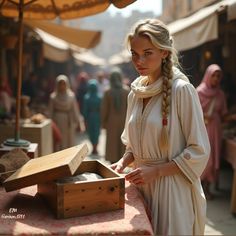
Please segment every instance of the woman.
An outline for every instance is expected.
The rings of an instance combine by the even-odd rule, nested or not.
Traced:
[[[173,42],[168,30],[163,23],[155,19],[147,19],[136,24],[126,39],[131,51],[133,64],[140,75],[131,85],[131,91],[128,97],[128,106],[125,127],[121,138],[126,147],[126,152],[120,160],[111,167],[118,172],[122,172],[127,165],[134,161],[134,169],[125,176],[126,180],[138,187],[143,195],[151,212],[151,220],[155,235],[203,235],[206,217],[206,203],[201,184],[200,177],[207,163],[210,148],[200,103],[197,93],[184,74],[173,65],[178,64],[176,53],[173,47]]]
[[[210,190],[211,183],[217,183],[220,165],[220,160],[222,137],[222,131],[221,127],[222,121],[233,119],[235,115],[229,116],[227,113],[227,107],[226,100],[224,92],[220,89],[220,84],[222,77],[222,71],[220,67],[216,64],[211,64],[206,70],[203,79],[201,83],[197,88],[198,93],[202,107],[204,115],[205,124],[207,129],[209,139],[211,147],[211,151],[208,163],[206,168],[201,177],[204,190],[207,199],[211,200],[214,197]]]
[[[62,136],[62,142],[55,147],[56,151],[71,147],[71,146],[75,145],[75,138],[76,130],[80,122],[80,114],[75,96],[75,95],[70,88],[69,83],[68,77],[64,75],[60,75],[56,78],[56,82],[55,91],[50,95],[49,108],[50,116],[56,124],[61,132]]]
[[[85,96],[84,98],[83,111],[83,115],[85,120],[86,130],[88,134],[90,142],[92,143],[92,154],[98,155],[97,147],[99,139],[101,122],[100,112],[101,102],[101,98],[98,93],[98,88],[97,81],[94,79],[88,81],[88,91]]]
[[[0,77],[0,119],[10,119],[12,115],[12,108],[15,102],[13,98],[12,97],[12,92],[10,86],[6,77]]]
[[[117,69],[111,72],[110,77],[110,89],[104,92],[104,96],[102,100],[101,117],[102,126],[106,131],[106,150],[105,159],[113,163],[119,160],[122,155],[124,154],[125,150],[125,146],[121,141],[120,137],[124,128],[127,106],[127,98],[129,91],[128,87],[122,84],[122,76],[120,71]]]

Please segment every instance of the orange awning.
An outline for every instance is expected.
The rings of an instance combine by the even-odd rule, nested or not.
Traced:
[[[54,19],[59,16],[62,19],[70,19],[88,16],[100,13],[104,11],[112,4],[118,8],[123,8],[136,1],[137,0],[53,0],[55,1],[49,0],[24,0],[23,5],[24,19],[41,19],[49,20]],[[18,17],[19,13],[19,8],[20,0],[4,0],[6,1],[1,1],[0,6],[0,10],[3,15],[9,17]]]
[[[63,40],[71,44],[75,45],[79,47],[88,49],[91,48],[95,47],[100,41],[101,37],[101,31],[83,30],[56,24],[48,21],[28,20],[24,20],[24,23],[30,27],[34,29],[39,29],[46,32],[47,33]]]

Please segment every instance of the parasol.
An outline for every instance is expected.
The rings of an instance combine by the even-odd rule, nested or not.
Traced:
[[[112,4],[116,7],[123,8],[137,0],[0,0],[0,13],[4,16],[9,17],[18,18],[19,26],[19,36],[18,44],[19,42],[18,53],[18,69],[17,86],[16,105],[15,128],[15,134],[14,139],[9,139],[4,142],[4,144],[12,146],[28,146],[29,142],[26,140],[20,139],[20,127],[19,123],[20,117],[20,103],[22,83],[22,65],[23,43],[23,19],[47,20],[51,20],[57,17],[64,19],[70,19],[88,16],[96,14],[104,11]]]

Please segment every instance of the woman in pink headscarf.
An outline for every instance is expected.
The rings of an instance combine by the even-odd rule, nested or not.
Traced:
[[[216,64],[211,64],[206,70],[203,79],[201,83],[197,88],[204,115],[205,124],[207,129],[209,139],[211,147],[211,153],[208,162],[207,166],[201,177],[203,186],[205,193],[207,199],[212,199],[213,195],[210,191],[210,184],[217,182],[220,164],[221,141],[222,135],[221,122],[225,120],[227,113],[227,107],[225,95],[223,91],[220,87],[220,82],[222,78],[222,71],[220,67]]]

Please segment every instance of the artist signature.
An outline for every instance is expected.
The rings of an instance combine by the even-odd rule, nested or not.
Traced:
[[[3,213],[1,216],[1,218],[6,219],[25,219],[25,214],[22,214],[18,213],[18,209],[16,208],[9,208],[8,213],[6,214]]]

